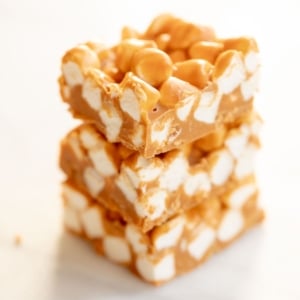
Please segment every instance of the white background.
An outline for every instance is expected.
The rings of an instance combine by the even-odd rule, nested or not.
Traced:
[[[0,0],[0,299],[18,300],[117,299],[154,299],[181,299],[186,296],[192,299],[273,299],[300,299],[300,134],[300,94],[300,40],[299,36],[300,20],[299,1],[254,1],[223,0],[205,1],[169,1],[165,0],[153,1],[76,1]],[[248,34],[256,37],[261,48],[262,68],[261,92],[255,103],[265,121],[262,137],[263,147],[257,163],[258,175],[262,191],[261,196],[267,215],[265,223],[250,233],[225,251],[217,255],[197,270],[162,287],[155,288],[143,283],[121,267],[116,266],[97,256],[87,245],[63,232],[61,222],[61,204],[59,194],[59,183],[63,177],[57,166],[59,141],[77,122],[71,119],[66,107],[59,99],[57,81],[61,55],[69,48],[80,42],[95,39],[109,43],[116,42],[122,25],[128,24],[143,31],[152,18],[160,12],[170,12],[199,23],[213,25],[220,35],[230,36]],[[22,243],[18,248],[14,244],[15,235],[22,235]]]

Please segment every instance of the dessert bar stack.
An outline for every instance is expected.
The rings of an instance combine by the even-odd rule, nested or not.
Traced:
[[[258,202],[258,191],[254,171],[254,158],[260,146],[259,133],[262,121],[253,108],[253,99],[257,89],[259,68],[258,49],[254,39],[246,37],[225,39],[217,37],[212,28],[197,25],[168,14],[156,16],[143,34],[129,27],[124,27],[119,43],[111,47],[98,43],[88,42],[74,47],[63,56],[59,82],[62,99],[68,105],[73,116],[82,120],[82,124],[67,134],[61,142],[60,165],[67,178],[61,185],[64,207],[64,221],[66,228],[92,244],[98,252],[114,262],[125,265],[147,282],[160,284],[197,267],[212,254],[228,245],[247,230],[263,219],[263,213]]]

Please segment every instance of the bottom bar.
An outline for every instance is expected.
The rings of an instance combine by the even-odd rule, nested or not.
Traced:
[[[226,192],[221,196],[208,199],[200,205],[169,220],[146,233],[142,233],[140,229],[134,225],[126,223],[119,215],[106,209],[69,181],[63,184],[64,214],[65,227],[72,232],[81,236],[91,242],[99,253],[104,255],[113,261],[127,266],[144,280],[153,284],[159,284],[168,281],[178,275],[189,271],[195,268],[203,262],[211,255],[229,244],[248,229],[261,221],[264,215],[257,202],[258,194],[254,176],[250,176],[240,181],[230,182],[226,188]]]

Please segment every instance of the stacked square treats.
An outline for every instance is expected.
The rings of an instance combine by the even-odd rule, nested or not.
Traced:
[[[66,180],[61,184],[64,207],[64,222],[67,229],[92,244],[98,253],[117,263],[128,267],[145,281],[155,284],[160,284],[195,268],[202,263],[212,254],[231,244],[234,240],[263,219],[263,212],[258,203],[258,190],[254,173],[254,158],[260,146],[258,134],[262,121],[253,108],[254,95],[257,89],[259,68],[258,49],[255,40],[247,37],[229,38],[218,38],[212,28],[197,25],[168,14],[162,14],[154,19],[144,33],[124,26],[120,42],[111,47],[95,42],[88,42],[74,47],[63,56],[59,81],[61,97],[68,105],[73,116],[82,120],[82,124],[67,134],[61,142],[60,157],[60,167],[66,175]]]

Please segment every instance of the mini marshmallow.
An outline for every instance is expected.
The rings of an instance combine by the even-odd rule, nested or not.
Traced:
[[[188,244],[187,249],[189,253],[194,259],[198,260],[202,259],[205,254],[214,243],[216,238],[216,232],[212,228],[205,226],[201,228],[197,236]]]
[[[101,135],[99,135],[95,129],[90,126],[91,127],[86,127],[82,130],[80,131],[79,135],[80,141],[85,148],[87,149],[91,149],[96,147],[103,146],[104,144],[103,139],[102,141]]]
[[[174,255],[172,254],[167,254],[161,259],[157,262],[153,261],[150,256],[142,255],[143,256],[138,256],[136,262],[136,267],[139,273],[142,277],[148,281],[152,282],[156,282],[168,280],[172,278],[175,274],[175,268]]]
[[[82,227],[80,221],[79,216],[77,211],[71,208],[66,206],[64,209],[64,223],[67,228],[77,233],[81,233],[82,229]]]
[[[78,211],[83,210],[87,207],[88,203],[88,198],[87,200],[86,196],[74,189],[69,185],[67,184],[63,184],[62,187],[62,193],[64,198],[67,202],[71,209],[78,210]]]
[[[101,92],[99,88],[100,87],[95,87],[93,83],[90,79],[86,79],[83,84],[82,89],[82,96],[86,101],[91,108],[97,111],[98,111],[101,109],[102,105],[102,99]]]
[[[81,213],[81,217],[83,228],[87,236],[91,239],[99,238],[103,237],[104,233],[104,229],[101,212],[95,205],[94,207],[90,207],[86,210]]]
[[[245,56],[244,60],[246,69],[249,73],[254,73],[252,72],[256,71],[259,66],[260,62],[259,58],[259,54],[257,52],[253,51],[249,51]]]
[[[230,207],[237,209],[241,208],[246,202],[257,190],[257,189],[254,183],[249,183],[241,186],[236,189],[233,190],[228,196],[227,201]]]
[[[236,131],[235,132],[231,134],[226,138],[225,143],[226,146],[235,159],[236,159],[240,156],[247,144],[248,139],[248,135],[249,134]]]
[[[120,99],[120,105],[121,109],[125,112],[132,118],[136,121],[139,122],[141,117],[140,112],[140,108],[138,99],[136,95],[132,89],[126,88],[123,92],[123,93]]]
[[[69,144],[72,149],[73,153],[77,156],[76,157],[80,159],[80,158],[84,157],[84,153],[77,138],[77,135],[75,134],[73,134],[69,140]]]
[[[133,144],[137,147],[141,147],[142,146],[144,142],[144,138],[145,132],[144,128],[141,124],[140,126],[137,126],[137,127],[132,135],[132,140]]]
[[[166,204],[167,192],[163,190],[159,190],[149,191],[147,192],[146,198],[141,201],[135,201],[134,205],[137,213],[140,217],[145,217],[146,215],[149,219],[153,220],[161,216],[165,210],[166,208]]]
[[[126,238],[130,244],[133,249],[135,253],[146,253],[147,249],[147,245],[144,243],[143,242],[143,235],[135,225],[127,224],[126,227],[125,232]]]
[[[129,202],[134,203],[138,197],[137,194],[136,190],[128,178],[125,173],[121,173],[116,180],[116,184],[121,191]]]
[[[215,72],[213,75],[218,86],[218,90],[220,94],[228,94],[234,91],[244,80],[246,76],[245,69],[241,53],[237,51],[233,50],[228,50],[221,53],[218,57],[215,64]],[[218,72],[222,72],[221,74],[217,74]],[[224,68],[224,64],[227,66]]]
[[[89,150],[88,154],[93,163],[93,164],[98,172],[105,177],[111,176],[116,174],[117,172],[116,166],[114,164],[111,158],[108,154],[106,150],[103,148],[96,148]]]
[[[203,191],[207,192],[210,191],[211,187],[211,186],[208,174],[204,172],[201,172],[191,175],[188,176],[184,183],[184,190],[187,195],[190,196],[194,195],[197,191]]]
[[[84,78],[81,70],[77,63],[70,61],[68,61],[62,65],[62,71],[65,79],[68,85],[71,87],[78,85],[83,84],[84,80]]]
[[[91,167],[86,167],[83,173],[83,178],[85,185],[86,185],[91,196],[96,197],[104,187],[105,183],[104,179],[95,169]]]
[[[107,139],[111,142],[116,142],[118,136],[120,132],[121,128],[123,122],[116,109],[112,106],[111,106],[109,111],[108,111],[104,109],[100,110],[99,114],[100,118],[105,126],[106,135]]]
[[[237,161],[234,171],[234,175],[239,179],[241,179],[247,176],[252,174],[254,170],[254,158],[257,152],[257,148],[254,144],[250,144],[245,147],[245,148],[243,152]]]
[[[241,92],[243,97],[245,101],[247,101],[251,100],[257,90],[258,90],[260,78],[260,73],[258,69],[257,71],[250,76],[251,77],[241,83]]]
[[[172,247],[176,245],[183,231],[184,225],[184,219],[180,217],[178,217],[174,219],[169,221],[163,225],[160,226],[155,229],[154,237],[153,241],[154,245],[157,250],[161,250],[167,248]]]
[[[217,233],[217,238],[222,242],[227,242],[231,240],[237,236],[240,233],[244,226],[244,219],[242,214],[239,210],[235,210],[231,209],[233,210],[228,210],[223,217]]]
[[[200,98],[199,103],[194,112],[194,118],[198,121],[210,124],[214,123],[217,115],[221,99],[221,94],[217,94],[213,91],[211,90],[207,90],[202,93]]]
[[[177,117],[182,121],[186,121],[191,111],[192,107],[195,102],[196,95],[192,95],[183,100],[182,101],[183,104],[178,107],[180,108],[177,108],[176,113]]]
[[[161,175],[159,179],[159,183],[161,188],[166,189],[170,191],[175,191],[184,181],[187,176],[187,170],[188,166],[187,162],[183,156],[182,152],[171,162],[170,163],[167,168]]]
[[[152,126],[151,135],[151,140],[152,142],[156,142],[159,144],[163,143],[167,138],[170,132],[171,124],[171,120],[167,120],[163,125],[161,122],[157,122]]]
[[[103,246],[104,252],[107,257],[113,261],[120,263],[129,263],[131,260],[131,253],[128,245],[125,239],[119,237],[111,236],[105,236],[103,239]]]
[[[233,170],[234,166],[234,161],[230,153],[226,150],[221,150],[214,153],[212,154],[217,157],[215,158],[217,159],[210,171],[210,176],[212,183],[216,185],[220,185],[224,184],[231,174]]]

